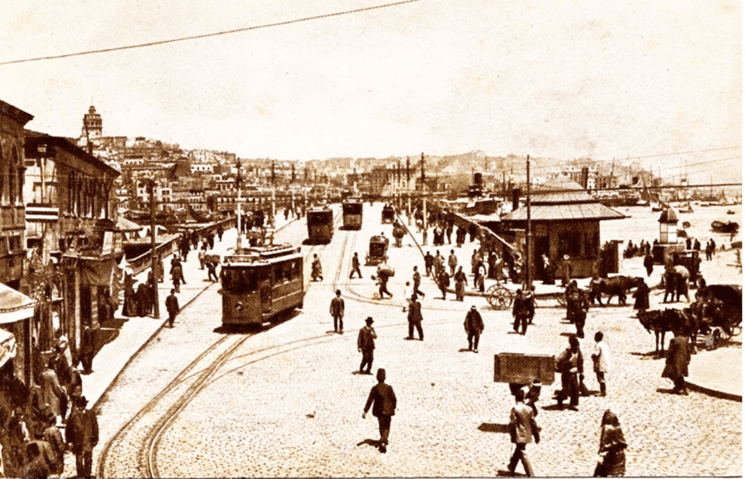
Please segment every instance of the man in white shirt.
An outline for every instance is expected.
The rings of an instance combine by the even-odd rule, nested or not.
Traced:
[[[600,395],[604,397],[606,394],[606,380],[605,376],[608,371],[609,359],[609,352],[607,344],[603,342],[604,334],[600,331],[595,333],[594,338],[596,342],[591,356],[593,361],[593,368],[596,374],[600,389]]]

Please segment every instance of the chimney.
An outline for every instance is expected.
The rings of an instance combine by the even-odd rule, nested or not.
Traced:
[[[519,200],[520,200],[521,189],[519,188],[514,188],[512,191],[512,207],[513,211],[518,209],[520,204]]]

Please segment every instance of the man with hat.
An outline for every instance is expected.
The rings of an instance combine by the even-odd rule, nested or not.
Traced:
[[[465,318],[464,327],[467,334],[468,342],[469,345],[468,350],[478,353],[478,346],[481,332],[484,330],[484,323],[482,318],[475,305],[472,305]]]
[[[360,374],[371,374],[371,369],[373,361],[373,352],[375,348],[375,340],[377,336],[372,326],[373,322],[374,322],[372,317],[366,317],[366,325],[360,329],[357,343],[358,347],[358,351],[362,353],[362,359],[359,371]]]
[[[92,451],[97,444],[99,439],[99,431],[98,424],[95,412],[86,408],[87,404],[87,400],[84,396],[80,396],[76,405],[76,409],[68,422],[66,429],[66,440],[71,446],[71,450],[76,457],[76,468],[78,477],[91,477],[92,463]]]
[[[397,399],[392,387],[385,383],[386,375],[385,369],[381,368],[377,372],[377,376],[378,384],[372,387],[367,400],[362,417],[364,419],[371,406],[373,414],[378,420],[380,434],[379,449],[382,454],[387,451],[388,440],[392,416],[395,414]]]

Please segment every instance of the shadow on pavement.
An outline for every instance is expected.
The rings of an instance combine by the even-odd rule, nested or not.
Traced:
[[[498,433],[502,433],[506,434],[509,433],[509,425],[505,424],[486,423],[482,423],[477,429],[483,432]]]
[[[360,372],[359,370],[355,370],[351,373],[354,375],[367,375],[372,376],[372,373],[370,372]]]
[[[662,388],[658,388],[657,387],[656,392],[662,394],[676,395],[680,395],[673,389]]]
[[[458,352],[473,352],[470,349],[466,348],[462,348],[458,350],[460,351]]]
[[[262,325],[254,324],[246,324],[244,325],[223,325],[219,326],[213,330],[215,333],[222,334],[246,334],[259,332],[264,329]]]
[[[658,351],[651,351],[645,353],[633,352],[629,353],[633,356],[637,356],[642,358],[640,359],[650,359],[655,360],[664,358],[664,353],[662,353]]]
[[[379,449],[380,446],[380,441],[378,440],[370,439],[366,439],[361,442],[357,444],[358,447],[364,445],[369,445]]]

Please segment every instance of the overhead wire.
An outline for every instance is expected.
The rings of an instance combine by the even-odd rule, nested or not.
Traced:
[[[421,0],[403,0],[397,2],[320,15],[291,20],[229,30],[211,33],[150,42],[132,45],[108,48],[56,55],[22,59],[0,62],[0,66],[14,64],[66,58],[70,57],[88,55],[148,47],[225,35],[298,23],[369,11],[403,5],[420,1]]]

